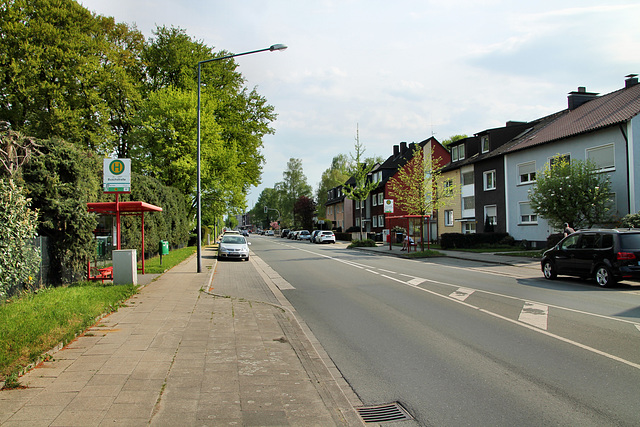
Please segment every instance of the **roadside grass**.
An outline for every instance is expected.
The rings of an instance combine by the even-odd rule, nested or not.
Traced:
[[[95,323],[98,317],[117,310],[125,300],[137,292],[135,285],[115,285],[96,282],[82,282],[70,286],[45,289],[10,300],[0,306],[0,378],[4,380],[16,377],[25,367],[37,361],[45,353],[61,343],[66,345],[87,328]],[[16,381],[10,381],[10,385],[15,386]]]
[[[168,255],[162,256],[162,265],[160,265],[160,255],[145,260],[145,274],[160,274],[179,264],[183,261],[188,258],[196,252],[196,246],[188,246],[180,249],[170,250]],[[138,268],[141,268],[141,260],[138,264]]]
[[[411,258],[421,258],[438,257],[445,256],[444,254],[435,250],[429,250],[431,249],[423,251],[412,252],[406,253],[406,257]]]
[[[45,353],[60,344],[66,345],[93,324],[102,316],[118,310],[126,300],[136,293],[138,288],[133,285],[114,285],[110,283],[92,282],[81,282],[72,285],[39,290],[35,293],[25,294],[11,299],[0,305],[0,381],[5,381],[5,388],[19,387],[18,376],[29,365],[46,358]],[[154,274],[163,273],[191,256],[196,250],[195,246],[170,251],[163,259],[162,267],[158,256],[145,261],[145,273]]]

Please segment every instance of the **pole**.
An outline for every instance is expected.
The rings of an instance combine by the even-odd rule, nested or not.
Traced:
[[[201,210],[201,133],[200,129],[201,123],[201,64],[255,53],[267,51],[285,50],[288,46],[281,44],[276,44],[267,48],[236,54],[200,61],[198,62],[197,99],[197,191],[196,199],[197,209],[197,269],[197,273],[202,273],[202,257],[201,250],[202,240],[201,231],[202,227]]]
[[[197,101],[197,193],[196,197],[197,211],[197,273],[202,273],[201,247],[201,228],[202,224],[201,215],[201,130],[200,132],[201,124],[201,65],[204,61],[198,62]]]

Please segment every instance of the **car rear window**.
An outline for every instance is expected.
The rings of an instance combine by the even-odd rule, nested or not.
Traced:
[[[620,234],[620,241],[621,249],[626,250],[640,250],[640,233],[631,233],[629,234]]]
[[[225,235],[224,237],[223,235],[222,243],[237,244],[243,244],[246,242],[244,237],[237,235]]]

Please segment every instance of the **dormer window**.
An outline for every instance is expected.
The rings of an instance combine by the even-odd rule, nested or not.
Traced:
[[[489,136],[487,135],[485,135],[481,137],[481,151],[482,153],[486,153],[489,152]]]
[[[452,147],[451,152],[452,157],[452,161],[459,161],[464,159],[465,157],[465,152],[464,145],[462,144]]]

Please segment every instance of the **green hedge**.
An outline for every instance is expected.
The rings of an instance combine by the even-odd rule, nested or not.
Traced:
[[[492,245],[502,243],[509,237],[509,233],[475,233],[471,234],[451,233],[443,233],[440,240],[442,250],[443,249],[454,249],[471,248],[483,245]]]

